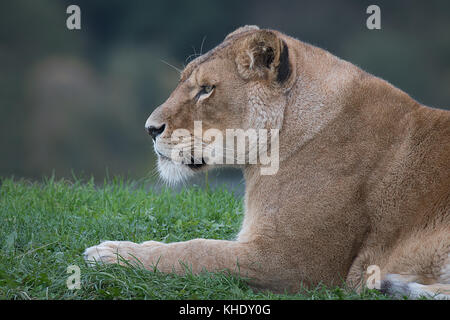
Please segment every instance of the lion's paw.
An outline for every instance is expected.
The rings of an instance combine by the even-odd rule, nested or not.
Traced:
[[[128,260],[130,256],[134,252],[133,247],[137,245],[131,242],[125,241],[104,241],[98,245],[87,248],[84,252],[84,258],[86,262],[89,266],[93,266],[97,264],[109,264],[120,263],[122,259]]]

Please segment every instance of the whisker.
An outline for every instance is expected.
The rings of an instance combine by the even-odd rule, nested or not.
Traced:
[[[200,49],[200,55],[202,55],[204,42],[206,40],[206,36],[204,36],[202,40],[201,46]]]
[[[160,60],[160,61],[167,65],[171,67],[175,70],[180,74],[182,73],[182,70],[177,68],[178,67],[176,67],[165,61],[161,59]]]

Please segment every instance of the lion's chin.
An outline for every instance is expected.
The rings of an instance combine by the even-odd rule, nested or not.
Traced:
[[[166,158],[158,157],[158,170],[162,178],[166,183],[170,185],[174,185],[178,183],[186,180],[191,177],[195,174],[195,170],[189,166],[184,164],[176,163]]]

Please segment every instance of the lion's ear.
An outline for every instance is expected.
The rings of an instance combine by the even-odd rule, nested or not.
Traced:
[[[241,33],[253,30],[259,30],[259,27],[255,25],[246,25],[244,26],[239,28],[232,32],[226,36],[225,40],[227,40],[236,35]]]
[[[288,45],[274,32],[267,30],[261,30],[251,34],[243,39],[238,49],[236,60],[238,71],[243,78],[248,79],[254,78],[265,79],[276,81],[281,84],[288,78],[291,72],[291,68],[289,60]]]

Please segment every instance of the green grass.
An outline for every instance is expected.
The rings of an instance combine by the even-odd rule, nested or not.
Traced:
[[[136,183],[114,179],[100,186],[88,182],[46,179],[41,183],[32,183],[24,180],[2,179],[0,190],[0,299],[386,299],[385,295],[369,290],[360,295],[341,288],[326,288],[322,286],[293,295],[253,291],[243,279],[223,273],[209,273],[181,276],[114,265],[90,268],[85,265],[82,254],[86,247],[98,244],[102,240],[128,240],[139,242],[150,240],[169,242],[189,240],[197,237],[219,239],[232,239],[238,231],[243,215],[242,201],[226,190],[205,191],[198,188],[186,189],[177,194],[167,189],[156,193]],[[78,265],[81,270],[81,289],[72,291],[67,288],[66,281],[69,276],[66,269],[70,265]]]

